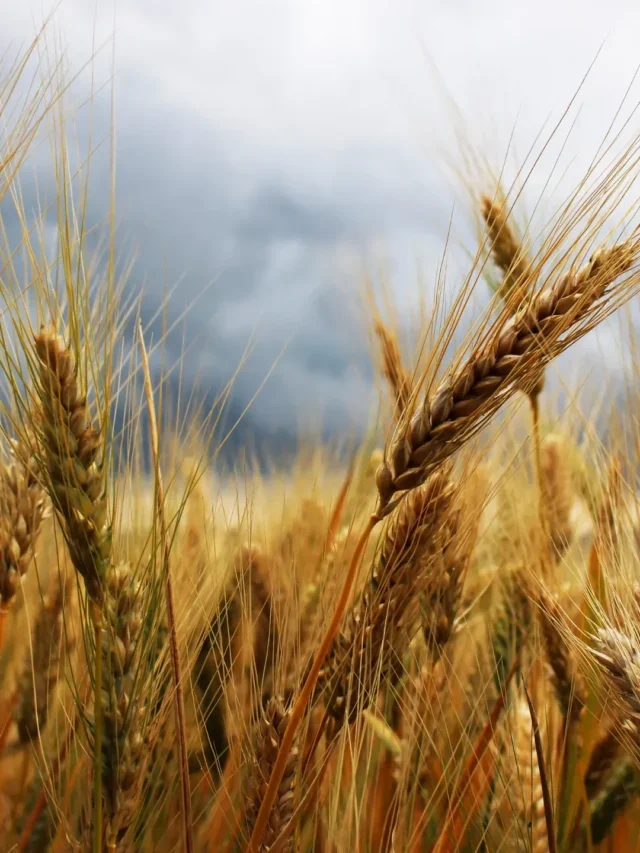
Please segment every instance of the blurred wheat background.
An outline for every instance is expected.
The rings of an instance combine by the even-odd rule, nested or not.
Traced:
[[[8,13],[0,85],[0,849],[10,851],[331,851],[441,853],[460,851],[632,851],[640,845],[640,544],[637,311],[640,270],[637,176],[640,158],[634,35],[639,14],[631,4],[532,7],[398,4],[242,4],[215,11],[207,4],[124,3],[108,13],[64,0],[48,19],[27,3]]]

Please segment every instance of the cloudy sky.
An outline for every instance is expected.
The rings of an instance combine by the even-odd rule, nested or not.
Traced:
[[[232,4],[209,0],[99,0],[61,0],[53,19],[73,72],[82,68],[99,46],[97,57],[80,75],[72,93],[78,103],[115,71],[118,224],[122,240],[138,254],[130,286],[144,286],[147,318],[162,302],[165,287],[175,285],[170,312],[174,320],[192,303],[188,318],[168,343],[176,359],[186,338],[190,348],[182,371],[212,389],[224,385],[250,342],[252,351],[236,385],[234,404],[241,409],[279,358],[267,386],[252,406],[252,429],[288,433],[318,414],[329,427],[364,424],[372,392],[367,341],[356,296],[360,292],[362,264],[384,261],[403,325],[414,323],[416,298],[434,282],[452,218],[464,234],[464,199],[448,168],[455,158],[454,129],[462,123],[474,146],[499,166],[509,146],[523,154],[556,123],[595,59],[571,116],[572,130],[564,154],[567,167],[588,163],[633,78],[639,58],[640,5],[634,2],[473,0],[236,0]],[[2,1],[4,8],[0,45],[26,43],[51,7],[38,0]],[[96,219],[108,212],[108,158],[96,157],[91,205]],[[94,98],[93,119],[96,137],[109,135],[111,93],[105,89]],[[605,332],[578,352],[585,358],[608,356],[612,335]],[[454,244],[448,250],[448,276],[454,288],[464,269],[464,257]],[[534,200],[544,187],[544,171],[528,187]],[[633,85],[628,103],[630,113],[640,90]]]

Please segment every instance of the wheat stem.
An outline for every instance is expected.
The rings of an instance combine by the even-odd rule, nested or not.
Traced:
[[[544,752],[537,715],[523,678],[523,687],[530,714],[532,726],[542,792],[546,825],[548,842],[548,847],[549,853],[557,853],[557,844],[553,814],[553,809],[547,776]]]
[[[532,434],[534,449],[535,471],[537,493],[538,495],[538,509],[540,529],[540,534],[544,543],[545,539],[545,535],[547,526],[544,502],[543,473],[541,444],[540,427],[540,407],[539,394],[536,390],[527,395],[530,403],[532,418]],[[541,549],[541,555],[545,550]]]
[[[183,834],[183,844],[185,853],[193,853],[194,849],[186,735],[186,727],[180,658],[177,639],[176,618],[170,563],[170,543],[167,530],[164,508],[164,490],[159,461],[159,440],[148,358],[143,335],[141,322],[138,323],[138,331],[141,350],[145,391],[147,402],[152,455],[155,469],[157,507],[160,526],[163,551],[163,564],[170,650],[174,685],[174,701],[178,744]]]
[[[4,638],[6,633],[6,623],[8,611],[8,607],[0,606],[0,652],[1,654],[4,642]]]
[[[94,804],[93,827],[94,831],[93,846],[94,853],[101,853],[102,847],[102,710],[102,617],[101,610],[92,603],[92,617],[95,633],[95,675],[94,700]]]
[[[461,813],[464,809],[464,795],[472,783],[473,777],[481,761],[484,754],[489,747],[494,737],[498,722],[506,704],[508,688],[520,666],[519,653],[514,659],[506,678],[502,689],[490,713],[489,718],[472,747],[472,751],[456,783],[444,820],[440,826],[436,841],[432,849],[432,853],[443,853],[453,849],[453,839],[456,834],[456,828]]]

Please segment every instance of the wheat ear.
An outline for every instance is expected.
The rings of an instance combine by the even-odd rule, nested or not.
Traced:
[[[280,644],[277,617],[270,582],[266,554],[254,547],[252,548],[243,548],[241,552],[241,572],[248,582],[249,588],[249,599],[248,616],[250,617],[255,675],[262,694],[267,697],[272,691],[277,653]]]
[[[384,323],[378,319],[375,323],[375,330],[381,350],[383,374],[388,383],[395,402],[395,415],[398,420],[408,407],[411,391],[411,381],[403,366],[400,351],[396,337]]]
[[[570,546],[573,533],[571,521],[571,512],[573,501],[573,494],[571,484],[571,473],[568,467],[561,440],[557,436],[549,435],[541,442],[540,451],[541,507],[544,514],[546,531],[552,556],[555,561],[559,560]]]
[[[614,769],[606,784],[591,803],[590,812],[590,831],[593,844],[598,845],[606,839],[619,816],[623,813],[629,804],[640,792],[640,780],[637,767],[630,760],[622,761]]]
[[[482,215],[487,227],[494,262],[503,274],[503,278],[498,290],[499,295],[506,301],[516,294],[515,302],[520,302],[531,285],[531,264],[522,246],[509,222],[505,205],[487,196],[483,196],[480,201]]]
[[[135,814],[145,752],[144,729],[147,707],[144,696],[148,687],[141,678],[140,663],[140,647],[143,619],[141,591],[129,565],[124,563],[111,570],[106,589],[104,608],[102,651],[103,655],[102,712],[103,720],[102,759],[103,789],[105,800],[105,832],[108,850],[115,850],[119,838],[126,832]]]
[[[253,747],[253,759],[250,765],[246,785],[246,807],[245,816],[247,831],[251,835],[264,796],[289,718],[289,714],[285,709],[283,701],[280,697],[271,697],[262,713],[254,734]],[[278,787],[277,796],[270,810],[262,841],[258,849],[260,853],[267,853],[293,815],[297,771],[299,754],[298,750],[295,746],[289,751],[286,767]],[[291,835],[280,849],[285,853],[293,853],[295,837]]]
[[[485,195],[481,200],[482,214],[488,229],[494,262],[503,273],[503,279],[497,290],[510,312],[514,313],[523,306],[536,281],[537,273],[509,222],[506,201],[502,203]],[[543,487],[542,457],[540,435],[540,396],[544,386],[544,368],[540,367],[532,381],[528,382],[526,390],[531,409],[532,419],[532,429],[537,477],[540,490],[539,512],[542,532],[546,533],[546,520]]]
[[[640,655],[634,644],[625,634],[610,628],[599,629],[598,636],[598,648],[592,650],[592,655],[604,670],[611,683],[615,688],[626,714],[636,733],[636,740],[640,739]]]
[[[240,653],[242,612],[242,602],[238,586],[238,579],[235,575],[225,588],[200,645],[193,675],[201,695],[201,715],[206,736],[205,754],[211,774],[215,778],[223,771],[228,757],[229,747],[227,732],[227,714],[225,696],[225,688],[232,675],[235,662]]]
[[[434,474],[421,489],[415,491],[403,506],[386,533],[379,560],[361,598],[348,614],[345,628],[336,641],[320,674],[318,689],[324,691],[327,712],[339,728],[345,721],[351,724],[375,697],[375,686],[392,665],[394,655],[406,646],[416,621],[418,606],[418,593],[428,585],[442,546],[442,536],[449,532],[444,521],[454,493],[448,472],[443,470]]]
[[[63,524],[72,562],[84,581],[88,595],[92,602],[101,607],[111,559],[111,529],[108,521],[103,460],[103,439],[92,423],[86,392],[81,388],[74,355],[52,327],[43,327],[34,339],[40,370],[40,438],[46,463],[52,501]]]
[[[531,623],[530,585],[525,569],[519,568],[509,577],[491,637],[490,644],[491,652],[494,658],[494,684],[498,695],[502,695],[506,678],[516,660],[518,663],[515,671],[520,671],[520,664]]]
[[[46,726],[52,694],[59,678],[62,659],[63,617],[63,607],[65,596],[68,590],[64,584],[57,584],[55,591],[42,602],[33,633],[33,646],[27,653],[19,688],[20,700],[14,716],[17,725],[20,744],[27,744],[37,739]]]
[[[420,486],[435,468],[457,451],[470,437],[476,433],[519,387],[528,390],[532,380],[543,366],[584,333],[589,325],[585,320],[607,294],[609,286],[632,265],[637,248],[635,241],[627,241],[608,248],[598,250],[581,270],[565,275],[551,285],[532,296],[525,306],[509,319],[500,318],[491,330],[487,341],[473,352],[461,365],[456,365],[448,371],[434,392],[428,394],[408,424],[399,427],[390,445],[387,457],[379,469],[376,477],[379,496],[378,516],[386,515],[397,504],[396,493]]]
[[[440,548],[436,554],[433,569],[429,572],[422,607],[422,629],[427,648],[434,662],[439,659],[456,631],[456,622],[466,574],[476,537],[479,520],[479,512],[470,511],[458,501],[443,515],[439,536]]]
[[[16,442],[13,447],[15,460],[10,464],[0,463],[0,651],[2,647],[4,622],[19,585],[27,570],[33,556],[36,542],[45,510],[45,496],[37,478],[37,463],[31,452],[24,446]]]
[[[610,725],[605,732],[599,739],[593,748],[585,774],[584,781],[586,793],[589,800],[595,798],[603,788],[606,779],[610,773],[619,754],[621,747],[619,734],[614,726]]]
[[[315,689],[321,669],[338,633],[342,619],[347,607],[354,581],[371,533],[380,519],[378,515],[372,514],[362,529],[347,569],[340,594],[337,601],[328,627],[319,645],[313,662],[292,707],[290,717],[282,737],[278,753],[273,764],[272,772],[259,809],[247,847],[247,853],[257,853],[266,827],[271,808],[276,799],[281,781],[286,770],[289,754],[294,744],[296,734]]]

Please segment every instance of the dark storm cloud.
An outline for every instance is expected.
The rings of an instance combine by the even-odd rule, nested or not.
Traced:
[[[357,301],[361,260],[384,255],[404,326],[417,323],[415,257],[423,259],[425,289],[432,286],[445,244],[454,198],[441,171],[442,160],[427,153],[429,138],[442,142],[453,115],[436,96],[421,42],[427,38],[481,145],[497,114],[505,131],[490,154],[500,161],[517,117],[525,151],[550,111],[563,108],[600,42],[599,5],[591,1],[580,15],[549,0],[523,23],[507,2],[441,4],[424,10],[420,4],[330,0],[322,4],[240,2],[223,6],[192,0],[185,4],[129,0],[117,4],[116,75],[117,203],[119,245],[138,253],[129,288],[144,288],[143,317],[156,341],[162,333],[161,309],[167,287],[172,292],[166,315],[173,328],[166,342],[166,361],[177,364],[186,345],[181,371],[184,383],[197,383],[208,400],[213,399],[243,360],[229,408],[239,414],[277,361],[266,388],[252,405],[247,432],[291,435],[314,410],[329,430],[365,426],[373,390],[363,313]],[[595,93],[582,121],[582,141],[597,142],[615,94],[627,84],[633,52],[617,46],[596,77]],[[71,68],[80,68],[91,52],[94,8],[79,0],[63,0],[59,11]],[[109,151],[105,145],[93,157],[89,220],[99,222],[109,211]],[[94,141],[108,139],[112,119],[109,93],[97,94],[91,114]],[[39,5],[24,2],[11,22],[16,34],[23,38]],[[464,261],[455,244],[448,249],[451,286],[459,284]],[[53,182],[46,151],[37,152],[39,193]],[[111,57],[107,50],[95,62],[97,86],[109,79]],[[76,103],[85,100],[91,80],[84,72],[72,90]],[[81,149],[88,147],[88,109],[77,116]],[[104,14],[97,20],[97,44],[111,33],[112,16]],[[35,206],[35,188],[26,175],[23,184],[26,202]]]
[[[259,419],[293,432],[298,428],[300,411],[314,405],[323,412],[331,428],[365,424],[370,396],[370,362],[355,296],[360,285],[353,267],[345,268],[339,256],[351,255],[388,230],[429,234],[435,221],[447,222],[447,213],[435,193],[416,186],[393,152],[364,146],[359,156],[347,150],[337,157],[337,177],[315,190],[323,164],[310,158],[308,183],[282,169],[248,175],[226,145],[216,145],[214,133],[205,134],[196,117],[187,118],[148,102],[132,81],[119,108],[117,144],[117,208],[121,232],[129,233],[139,255],[129,286],[144,285],[143,317],[159,315],[153,327],[157,338],[161,333],[163,319],[159,314],[166,288],[172,289],[168,313],[170,326],[190,303],[194,307],[170,334],[165,346],[170,358],[179,358],[185,340],[188,346],[182,369],[183,377],[198,378],[201,389],[219,390],[252,347],[235,384],[234,396],[239,406],[252,397],[277,359],[278,363],[265,390],[252,406]],[[93,168],[94,219],[100,216],[108,188],[106,155],[101,154]],[[92,119],[95,137],[108,136],[109,106],[106,97],[95,102]],[[177,122],[184,128],[177,144],[172,125]]]

